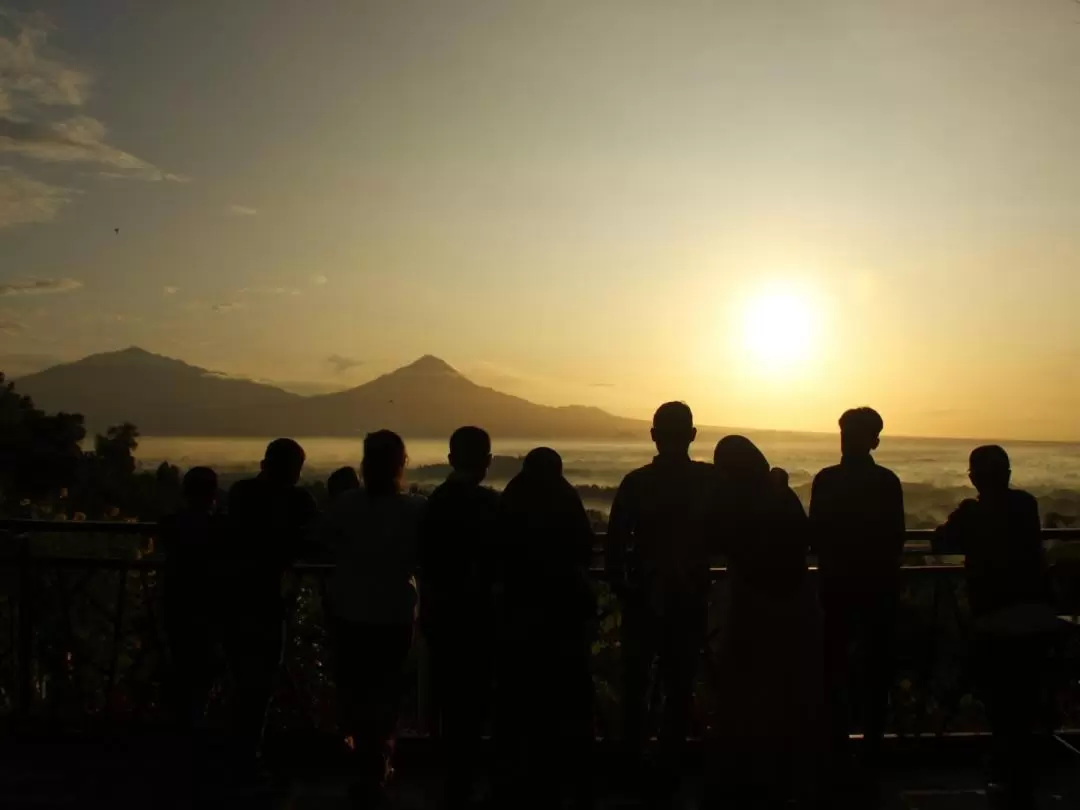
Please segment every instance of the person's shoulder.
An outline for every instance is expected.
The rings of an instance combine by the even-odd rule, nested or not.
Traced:
[[[706,476],[712,476],[715,471],[714,465],[708,462],[696,460],[691,460],[690,465],[695,475]]]
[[[248,495],[258,489],[259,483],[257,479],[253,478],[249,478],[239,480],[233,483],[229,490],[229,498],[242,497]]]
[[[649,479],[655,474],[655,465],[651,463],[632,470],[624,475],[619,488],[636,486]]]
[[[900,486],[901,482],[897,474],[889,468],[875,464],[873,468],[875,471],[875,475],[879,481],[891,485]]]
[[[290,497],[295,505],[305,508],[316,509],[316,503],[312,494],[307,488],[296,486],[290,490]]]
[[[974,498],[964,498],[958,505],[950,515],[950,520],[954,521],[967,519],[977,514],[980,510],[981,506],[978,500]]]
[[[1035,496],[1025,490],[1019,489],[1009,489],[1009,496],[1010,502],[1016,508],[1020,508],[1030,510],[1038,510],[1038,502]]]
[[[421,511],[427,507],[429,500],[428,498],[416,493],[401,493],[398,497],[398,502],[402,508],[411,512],[417,512]]]
[[[824,467],[814,476],[813,483],[815,487],[820,485],[827,484],[838,478],[842,472],[842,466],[838,464]]]

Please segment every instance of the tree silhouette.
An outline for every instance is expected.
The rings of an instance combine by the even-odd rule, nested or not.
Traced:
[[[17,393],[14,386],[0,372],[0,501],[25,498],[38,499],[52,495],[75,484],[78,478],[82,454],[80,444],[86,435],[83,417],[76,414],[60,413],[49,415],[34,407],[32,400]]]

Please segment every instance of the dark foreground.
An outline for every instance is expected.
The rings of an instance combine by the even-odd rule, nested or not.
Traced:
[[[321,739],[271,741],[263,773],[242,775],[225,766],[226,759],[214,745],[199,746],[200,754],[193,757],[191,745],[168,734],[141,733],[110,736],[34,737],[15,742],[9,737],[0,750],[0,806],[12,810],[27,808],[155,808],[210,807],[292,808],[317,810],[350,807],[347,795],[348,765],[343,751]],[[981,765],[989,740],[984,737],[889,739],[886,770],[882,773],[878,807],[894,810],[959,810],[996,807],[995,799],[987,790]],[[1041,742],[1039,808],[1080,808],[1080,755],[1074,738],[1047,738]],[[424,738],[401,741],[396,776],[387,810],[416,810],[439,806],[430,742]],[[610,747],[599,744],[596,773],[597,810],[645,807],[649,804],[627,787],[627,774],[620,772]],[[681,795],[663,807],[698,808],[699,786],[689,783]],[[830,807],[871,807],[850,792],[846,801],[829,802]],[[700,773],[699,753],[689,754],[687,774]]]

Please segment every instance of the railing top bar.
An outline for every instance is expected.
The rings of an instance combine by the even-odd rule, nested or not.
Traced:
[[[99,533],[103,534],[152,536],[156,533],[158,526],[156,522],[87,521],[8,519],[0,519],[0,531],[8,531],[14,533]],[[1044,540],[1080,541],[1080,528],[1050,528],[1041,530]],[[923,529],[913,529],[905,531],[908,542],[928,541],[933,536],[933,530]],[[601,538],[604,533],[597,533]]]
[[[125,559],[101,557],[76,557],[43,556],[24,559],[0,559],[0,570],[25,566],[49,569],[76,570],[86,571],[91,570],[121,572],[156,571],[161,569],[165,561],[160,557],[146,557],[139,559]],[[964,569],[960,564],[904,564],[900,570],[907,575],[948,575],[962,573]],[[332,563],[320,562],[296,562],[291,567],[296,573],[329,574],[336,568]],[[593,579],[604,581],[608,575],[604,568],[594,566],[588,570]],[[728,571],[727,566],[710,566],[710,572],[716,578],[725,578]],[[816,573],[818,567],[812,565],[807,568],[812,575]]]

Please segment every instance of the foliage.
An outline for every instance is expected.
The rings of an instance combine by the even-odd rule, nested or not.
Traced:
[[[164,463],[153,473],[138,471],[134,453],[138,446],[139,431],[135,425],[127,422],[113,427],[95,437],[93,450],[85,453],[82,447],[86,432],[83,415],[64,413],[48,414],[35,407],[30,397],[19,395],[14,386],[0,374],[0,514],[24,517],[119,519],[134,517],[153,520],[174,509],[179,502],[180,470],[174,466]]]

